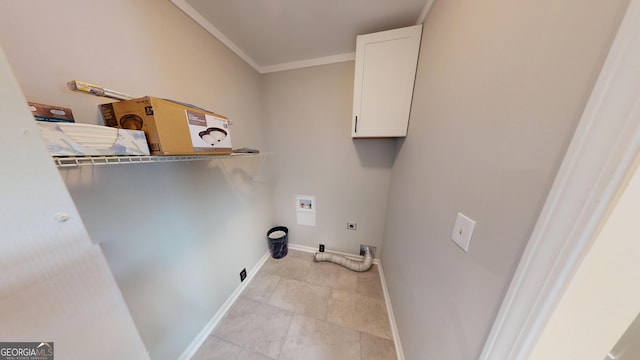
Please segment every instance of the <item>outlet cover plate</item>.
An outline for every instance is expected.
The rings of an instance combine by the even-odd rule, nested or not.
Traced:
[[[367,245],[362,245],[361,243],[360,247],[360,251],[359,255],[362,256],[366,255],[365,254],[365,248],[368,247],[369,247],[371,252],[373,256],[375,256],[377,248],[375,246]]]
[[[246,278],[247,276],[246,268],[242,268],[244,269],[240,272],[240,279],[242,283]]]
[[[461,249],[468,253],[470,243],[476,223],[475,221],[469,218],[461,213],[457,213],[457,216],[454,225],[452,233],[451,238]]]

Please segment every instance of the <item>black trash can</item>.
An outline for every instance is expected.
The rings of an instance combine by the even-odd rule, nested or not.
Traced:
[[[283,226],[278,226],[270,229],[267,233],[270,251],[273,258],[278,259],[282,258],[286,256],[288,252],[288,228]]]

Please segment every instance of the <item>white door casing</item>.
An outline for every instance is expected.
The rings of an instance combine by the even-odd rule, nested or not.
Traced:
[[[527,359],[553,311],[588,249],[603,219],[627,179],[640,150],[640,34],[640,0],[631,1],[575,133],[520,262],[480,357],[484,360],[503,359]]]

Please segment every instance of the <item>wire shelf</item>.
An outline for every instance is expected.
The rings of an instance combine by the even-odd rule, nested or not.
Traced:
[[[181,162],[179,161],[206,161],[222,159],[237,158],[251,158],[268,156],[271,154],[259,153],[255,154],[235,153],[227,155],[175,155],[153,156],[75,156],[53,157],[54,162],[58,168],[85,166],[108,165],[129,164],[152,163]]]

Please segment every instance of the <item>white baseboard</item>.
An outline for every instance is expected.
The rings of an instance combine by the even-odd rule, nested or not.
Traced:
[[[204,342],[214,330],[246,287],[253,279],[256,274],[264,264],[270,258],[270,254],[268,251],[249,272],[247,275],[247,279],[238,286],[203,329],[189,345],[185,351],[180,355],[179,360],[189,360],[197,351]]]
[[[396,354],[397,360],[405,360],[405,358],[402,346],[399,335],[394,313],[391,302],[386,282],[384,275],[383,268],[381,263],[378,263],[378,269],[380,278],[383,289],[386,306],[391,328]]]
[[[306,252],[310,253],[314,253],[318,252],[318,249],[311,247],[303,245],[289,243],[287,248],[294,250]],[[326,249],[326,252],[344,256],[350,259],[355,260],[363,260],[364,257],[359,255],[348,253]],[[372,263],[377,265],[380,263],[378,258],[374,258]]]
[[[268,251],[249,272],[246,280],[238,286],[203,329],[180,356],[178,360],[189,360],[197,351],[204,342],[215,329],[248,284],[252,281],[256,274],[264,264],[271,257]],[[403,360],[405,359],[401,344],[389,295],[381,263],[379,259],[375,258],[372,263],[377,264],[384,295],[385,302],[389,319],[397,357],[398,360]],[[289,249],[311,253],[317,252],[317,249],[307,246],[292,243],[288,244]],[[362,260],[363,256],[335,251],[327,250],[327,252],[338,254],[356,260]]]

